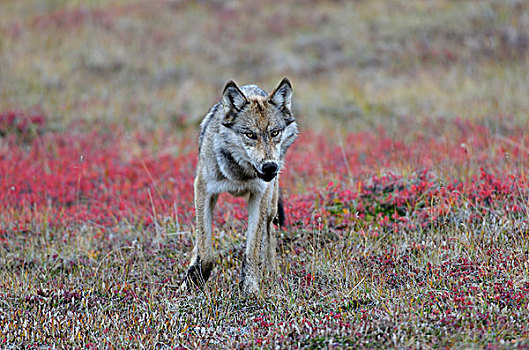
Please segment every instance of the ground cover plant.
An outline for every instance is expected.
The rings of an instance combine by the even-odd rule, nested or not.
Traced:
[[[257,2],[212,6],[182,2],[99,2],[88,5],[59,1],[6,2],[0,17],[0,96],[0,343],[2,347],[116,348],[353,347],[529,347],[529,212],[527,92],[526,3],[460,2],[442,1],[427,5],[421,2],[359,2],[354,5],[322,2],[293,6],[276,1],[259,8]],[[294,84],[296,113],[302,132],[289,154],[281,181],[287,210],[287,226],[278,233],[278,275],[264,277],[259,298],[242,298],[237,289],[244,245],[246,210],[244,200],[222,196],[214,218],[214,249],[219,252],[217,266],[204,291],[182,292],[179,288],[191,254],[194,225],[193,184],[197,152],[198,122],[227,78],[263,84],[287,73]],[[254,23],[248,31],[234,31],[221,24],[231,20],[239,28]],[[350,30],[355,30],[357,48],[348,47]]]

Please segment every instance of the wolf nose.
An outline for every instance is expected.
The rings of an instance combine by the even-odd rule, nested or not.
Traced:
[[[278,170],[278,165],[274,162],[267,162],[262,165],[262,172],[266,174],[275,174]]]

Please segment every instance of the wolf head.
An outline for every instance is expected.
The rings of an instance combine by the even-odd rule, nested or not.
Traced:
[[[240,164],[247,164],[256,172],[258,177],[267,182],[271,181],[279,172],[283,164],[283,160],[287,149],[294,141],[298,133],[297,126],[291,110],[292,86],[288,79],[284,78],[276,89],[269,96],[264,93],[255,93],[255,91],[263,91],[253,86],[241,88],[246,94],[232,81],[227,82],[223,91],[222,100],[224,111],[222,124],[226,139],[234,158]]]

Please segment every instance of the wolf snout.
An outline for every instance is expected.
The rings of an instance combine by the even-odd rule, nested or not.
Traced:
[[[262,172],[265,174],[276,174],[278,170],[279,167],[278,167],[277,163],[273,162],[265,162],[262,166]]]
[[[279,167],[277,163],[270,161],[263,163],[259,172],[258,170],[258,174],[261,179],[267,182],[271,181],[277,174],[279,169]]]

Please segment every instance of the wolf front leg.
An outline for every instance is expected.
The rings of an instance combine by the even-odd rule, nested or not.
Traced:
[[[263,262],[271,274],[275,275],[277,266],[276,259],[276,249],[277,245],[275,228],[273,222],[277,215],[278,211],[279,187],[279,179],[277,176],[273,181],[273,187],[269,195],[270,200],[268,207],[268,212],[263,241]]]
[[[263,243],[263,263],[270,274],[270,276],[275,276],[277,268],[276,255],[277,244],[276,233],[272,218],[268,217],[265,229],[265,235]]]
[[[243,293],[249,295],[253,294],[255,295],[259,292],[260,270],[259,264],[263,232],[266,223],[268,194],[269,189],[264,193],[251,193],[248,202],[248,221],[247,240],[244,260],[243,261],[240,286]]]
[[[217,194],[208,194],[206,190],[205,184],[200,172],[195,179],[194,185],[195,193],[196,225],[196,232],[195,243],[191,263],[182,288],[190,288],[192,283],[202,288],[209,277],[214,264],[212,248],[212,215],[218,196]]]

